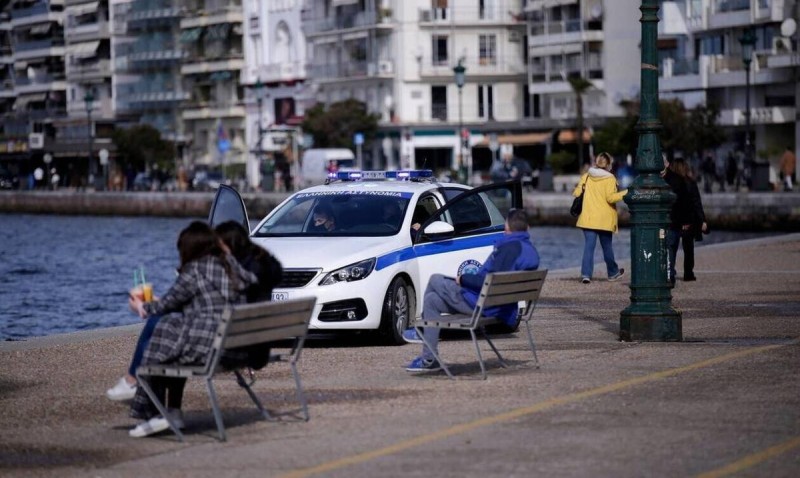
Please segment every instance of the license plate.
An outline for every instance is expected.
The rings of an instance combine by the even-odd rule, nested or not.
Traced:
[[[284,301],[289,299],[289,294],[285,292],[273,292],[272,295],[272,301]]]

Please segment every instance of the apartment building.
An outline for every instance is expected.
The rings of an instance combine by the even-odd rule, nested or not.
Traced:
[[[798,2],[790,0],[687,0],[663,3],[663,22],[659,37],[659,53],[661,60],[660,88],[662,96],[678,98],[688,106],[713,102],[721,107],[720,123],[729,131],[729,141],[716,154],[723,157],[727,151],[744,147],[746,135],[748,91],[749,97],[753,152],[771,162],[771,182],[776,182],[778,158],[783,149],[790,145],[797,151],[800,146],[800,130],[797,101],[800,96],[800,58],[797,47]],[[756,34],[749,74],[750,89],[747,88],[748,76],[743,62],[741,37],[750,29]]]
[[[271,180],[275,171],[297,178],[299,173],[298,162],[299,149],[302,141],[299,126],[306,107],[314,103],[306,82],[306,42],[301,23],[304,0],[281,0],[262,2],[253,0],[244,2],[245,23],[243,44],[246,67],[242,72],[241,82],[245,89],[246,103],[246,125],[245,134],[248,151],[247,170],[248,184],[270,191],[276,186],[280,189],[282,184],[272,184]]]
[[[248,154],[245,142],[245,120],[244,91],[239,82],[245,65],[242,43],[244,14],[242,0],[185,0],[182,4],[183,17],[180,21],[180,40],[184,54],[180,69],[183,87],[190,97],[183,103],[180,115],[189,141],[187,153],[189,163],[195,166],[223,167],[228,168],[232,165],[243,167]]]
[[[424,167],[439,170],[457,170],[469,164],[476,171],[488,171],[492,161],[487,138],[490,133],[518,130],[525,113],[525,24],[521,0],[319,0],[308,2],[304,22],[309,54],[309,76],[316,100],[328,103],[354,97],[366,103],[370,112],[379,114],[380,139],[364,157],[364,167]],[[460,64],[464,69],[464,84],[458,87],[453,68]]]

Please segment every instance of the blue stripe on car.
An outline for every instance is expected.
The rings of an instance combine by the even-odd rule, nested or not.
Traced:
[[[458,239],[454,239],[423,244],[416,246],[407,247],[378,257],[375,268],[377,270],[381,270],[394,264],[420,257],[488,246],[493,246],[497,239],[503,235],[502,231],[496,233],[486,234]]]

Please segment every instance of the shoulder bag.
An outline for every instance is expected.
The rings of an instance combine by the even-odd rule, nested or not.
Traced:
[[[582,210],[584,195],[585,194],[586,182],[583,182],[581,193],[578,197],[574,198],[573,202],[570,209],[570,213],[573,217],[577,217],[581,214]]]

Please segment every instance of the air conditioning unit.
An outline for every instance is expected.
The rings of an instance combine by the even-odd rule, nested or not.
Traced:
[[[44,146],[44,133],[29,133],[29,149],[42,149]]]
[[[379,75],[380,74],[393,74],[393,62],[384,60],[386,61],[379,61],[378,66]]]
[[[521,32],[517,30],[512,30],[510,31],[509,32],[509,41],[512,42],[520,42],[522,38],[522,32]]]
[[[792,51],[792,43],[790,38],[778,36],[773,38],[772,49],[772,54],[779,54],[788,53]]]

